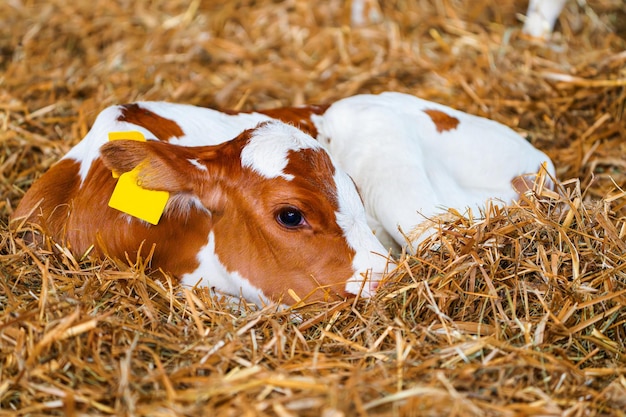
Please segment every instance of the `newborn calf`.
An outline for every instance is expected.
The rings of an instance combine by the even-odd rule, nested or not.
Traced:
[[[282,299],[286,304],[294,301],[287,290],[293,290],[297,297],[315,300],[343,297],[348,294],[372,295],[387,264],[385,247],[408,244],[404,236],[425,220],[448,209],[483,208],[487,199],[510,203],[523,191],[513,185],[528,185],[527,176],[535,174],[542,166],[554,176],[552,161],[511,129],[501,124],[406,94],[388,92],[378,95],[356,95],[329,105],[271,109],[252,113],[223,112],[194,106],[158,102],[138,103],[104,109],[86,137],[29,189],[13,216],[39,224],[44,232],[80,255],[93,245],[95,253],[124,259],[127,254],[144,256],[155,246],[151,265],[172,273],[188,285],[201,283],[255,302]],[[112,174],[132,173],[131,185],[141,185],[125,195],[132,200],[144,190],[170,193],[161,200],[166,205],[160,219],[154,225],[124,211],[125,198],[110,200],[119,182]],[[106,141],[109,133],[137,131],[149,141]],[[386,246],[377,241],[370,229]]]

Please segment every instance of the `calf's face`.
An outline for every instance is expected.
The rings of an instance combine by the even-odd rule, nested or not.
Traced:
[[[121,173],[139,167],[138,181],[143,188],[171,192],[170,200],[178,202],[167,215],[185,217],[184,207],[199,206],[206,210],[210,228],[206,243],[197,253],[198,268],[182,275],[183,283],[209,285],[259,303],[271,299],[289,304],[301,299],[309,301],[341,298],[351,294],[372,295],[387,264],[386,252],[367,226],[364,208],[352,180],[334,165],[328,154],[311,137],[288,125],[276,122],[269,122],[244,132],[234,140],[216,146],[182,147],[161,142],[114,141],[101,147],[103,162],[108,168]]]

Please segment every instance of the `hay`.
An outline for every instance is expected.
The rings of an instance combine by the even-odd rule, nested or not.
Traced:
[[[0,415],[274,415],[278,416],[411,415],[534,415],[623,416],[626,405],[626,240],[626,117],[626,18],[621,0],[569,3],[550,43],[542,44],[521,37],[518,16],[526,7],[513,1],[382,1],[362,26],[350,25],[350,7],[337,0],[314,6],[308,1],[203,2],[161,1],[148,2],[22,1],[0,2],[0,137],[1,209],[0,258]],[[376,298],[302,307],[298,312],[261,310],[200,290],[184,291],[167,281],[156,282],[139,266],[71,257],[66,251],[54,256],[51,247],[31,250],[7,229],[7,218],[30,183],[84,135],[99,110],[110,104],[140,99],[165,100],[240,109],[326,102],[360,92],[377,92],[385,90],[406,92],[492,118],[515,128],[554,159],[563,184],[556,194],[539,188],[514,207],[487,209],[484,219],[451,212],[433,237],[422,244],[415,256],[407,257]]]

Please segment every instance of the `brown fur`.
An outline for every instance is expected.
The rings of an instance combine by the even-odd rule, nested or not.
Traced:
[[[312,115],[319,115],[324,113],[328,109],[329,105],[309,105],[311,106],[293,107],[273,109],[259,111],[259,112],[275,119],[277,119],[294,126],[305,132],[315,138],[317,137],[318,133],[316,128],[311,119]]]
[[[240,154],[252,131],[246,131],[234,140],[216,146],[184,147],[156,141],[141,142],[121,140],[107,143],[101,148],[102,156],[94,161],[81,188],[78,163],[70,159],[62,160],[41,177],[26,194],[14,214],[13,219],[28,217],[28,221],[41,225],[45,233],[80,256],[94,244],[93,255],[134,260],[141,245],[144,258],[155,245],[151,266],[179,276],[197,269],[199,263],[195,256],[207,242],[209,232],[214,231],[217,255],[228,271],[236,271],[271,298],[292,302],[286,291],[292,288],[301,299],[309,296],[309,300],[344,297],[345,282],[353,273],[351,264],[354,252],[347,244],[333,214],[338,210],[333,178],[334,169],[327,154],[319,150],[306,150],[290,153],[285,173],[295,175],[293,180],[263,178],[252,170],[241,167]],[[110,171],[126,172],[141,164],[139,177],[144,188],[169,191],[189,204],[188,210],[168,210],[156,227],[132,218],[107,206],[116,181]],[[277,210],[287,205],[299,207],[305,215],[308,226],[295,230],[287,229],[276,221]],[[158,121],[156,130],[160,139],[179,134],[166,119],[136,109],[132,111],[133,123],[146,123],[142,115]],[[191,203],[193,197],[198,198],[211,214]],[[206,171],[194,167],[187,159],[193,159],[207,167]],[[149,124],[149,128],[154,133],[155,125]]]
[[[135,103],[123,105],[122,114],[118,117],[118,121],[122,121],[134,124],[145,128],[149,130],[154,134],[156,138],[162,141],[167,141],[172,138],[184,136],[184,133],[180,127],[176,122],[160,116],[146,109]]]
[[[441,133],[445,131],[456,129],[459,123],[458,119],[438,110],[430,109],[424,111],[432,120],[435,125],[438,132]]]

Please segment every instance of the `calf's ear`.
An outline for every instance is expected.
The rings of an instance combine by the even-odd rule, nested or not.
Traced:
[[[198,189],[214,188],[217,193],[219,186],[215,178],[211,178],[211,173],[207,170],[198,169],[191,161],[196,160],[194,148],[180,146],[157,141],[150,141],[144,142],[128,140],[116,140],[104,144],[100,149],[102,160],[105,166],[115,172],[120,173],[136,170],[138,185],[145,189],[152,190],[167,191],[171,193],[196,193]],[[217,157],[217,149],[202,152],[203,156],[209,154]],[[198,184],[202,184],[199,188]]]

